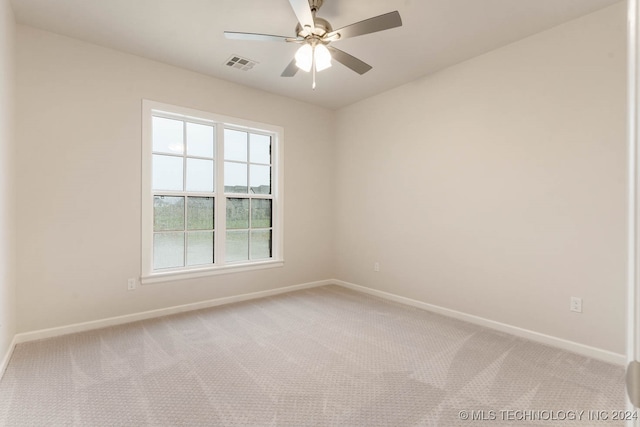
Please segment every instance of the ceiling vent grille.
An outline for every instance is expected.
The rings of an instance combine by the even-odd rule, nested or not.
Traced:
[[[248,71],[258,64],[257,62],[252,60],[241,57],[237,55],[233,55],[226,61],[226,65],[230,67],[244,71]]]

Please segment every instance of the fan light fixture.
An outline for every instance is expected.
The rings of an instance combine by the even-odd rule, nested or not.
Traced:
[[[303,71],[308,72],[313,70],[313,89],[315,89],[315,71],[320,72],[332,66],[331,60],[332,60],[331,54],[326,46],[322,43],[312,40],[311,42],[303,44],[298,50],[295,55],[296,66]]]
[[[327,47],[323,44],[318,44],[315,49],[314,53],[316,69],[317,71],[321,71],[331,67],[332,63],[331,62],[332,58],[330,53]]]
[[[306,72],[311,71],[313,60],[313,47],[309,44],[303,44],[297,51],[295,55],[296,62],[296,66],[302,70]]]

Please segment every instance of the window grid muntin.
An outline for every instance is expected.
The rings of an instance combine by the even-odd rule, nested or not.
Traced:
[[[225,206],[229,199],[245,199],[249,200],[248,215],[248,228],[226,228],[225,231],[246,231],[248,234],[248,244],[247,248],[248,254],[248,258],[243,262],[259,260],[272,259],[274,255],[273,254],[274,210],[274,203],[272,197],[259,197],[262,196],[270,196],[268,195],[254,195],[225,193]],[[252,241],[251,237],[252,231],[270,231],[271,233],[269,244],[270,250],[270,256],[265,258],[252,258]],[[255,200],[271,200],[271,208],[270,217],[271,225],[268,227],[254,227],[252,214],[253,202]],[[244,261],[225,261],[228,263],[238,263]],[[226,208],[225,210],[225,216],[226,214]]]
[[[175,193],[171,195],[159,194],[154,194],[152,198],[159,197],[179,197],[184,198],[183,207],[183,225],[182,229],[155,230],[155,223],[153,226],[153,232],[154,252],[152,258],[154,267],[152,271],[165,271],[175,269],[181,269],[190,267],[188,254],[189,246],[188,237],[190,233],[205,232],[212,232],[214,241],[216,234],[216,197],[209,195],[205,196],[203,195],[199,196],[190,194],[186,195],[183,193]],[[155,268],[155,239],[157,234],[168,234],[171,233],[181,233],[183,236],[183,265],[178,267]],[[213,224],[211,229],[189,229],[189,198],[209,198],[213,199],[213,208],[212,212],[213,218]],[[212,249],[212,258],[213,262],[209,265],[215,265],[216,257],[215,243]],[[199,266],[208,264],[196,264]],[[154,212],[155,214],[155,205]]]
[[[225,125],[223,130],[231,130],[243,132],[247,133],[246,145],[247,143],[247,161],[221,159],[223,164],[230,163],[246,165],[247,167],[247,193],[237,193],[224,191],[225,196],[229,194],[238,195],[242,195],[269,196],[272,198],[274,191],[274,143],[275,135],[265,132],[256,131],[227,125]],[[251,162],[251,135],[257,135],[269,137],[270,141],[270,163]],[[251,165],[262,166],[267,166],[270,168],[269,179],[269,193],[267,194],[251,192]]]

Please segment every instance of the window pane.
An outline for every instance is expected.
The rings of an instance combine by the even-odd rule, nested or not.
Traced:
[[[224,178],[225,180],[224,184],[225,192],[234,193],[248,193],[247,182],[247,165],[237,163],[225,162]]]
[[[253,163],[271,164],[271,137],[266,135],[250,134],[250,157],[249,161]]]
[[[154,196],[154,231],[184,230],[184,197]]]
[[[187,230],[212,230],[214,227],[214,198],[196,197],[189,197],[187,200]]]
[[[187,265],[192,266],[196,265],[211,264],[213,263],[214,244],[214,232],[190,232],[187,236]]]
[[[182,232],[172,233],[158,233],[154,234],[154,269],[160,269],[178,267],[184,267],[184,233]]]
[[[248,134],[244,132],[226,129],[225,128],[224,135],[225,140],[224,143],[225,160],[233,160],[247,162],[247,140]]]
[[[214,162],[210,160],[193,159],[187,158],[187,176],[186,189],[187,191],[210,192],[214,192]]]
[[[155,190],[162,190],[183,191],[183,158],[170,156],[158,155],[153,155],[153,170],[152,174],[153,188]]]
[[[251,260],[271,258],[272,255],[271,230],[251,230]]]
[[[154,116],[152,119],[152,128],[153,126],[152,137],[153,141],[152,143],[154,152],[158,152],[178,154],[183,154],[184,147],[183,134],[183,122],[181,121],[163,118]]]
[[[271,170],[270,166],[252,165],[250,167],[250,182],[251,192],[254,194],[271,194]]]
[[[270,228],[272,225],[272,200],[268,199],[251,199],[251,228]]]
[[[214,158],[214,127],[212,126],[191,123],[187,123],[187,155],[190,156]]]
[[[226,231],[226,245],[225,260],[229,262],[245,260],[249,260],[248,253],[249,246],[248,239],[249,233],[247,229],[242,231]]]
[[[232,229],[249,228],[249,199],[235,198],[228,198],[226,208],[226,225],[227,229]]]

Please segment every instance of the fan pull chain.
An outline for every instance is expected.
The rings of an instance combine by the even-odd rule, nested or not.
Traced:
[[[316,86],[316,72],[315,53],[315,45],[313,45],[312,54],[312,90],[315,90]]]

